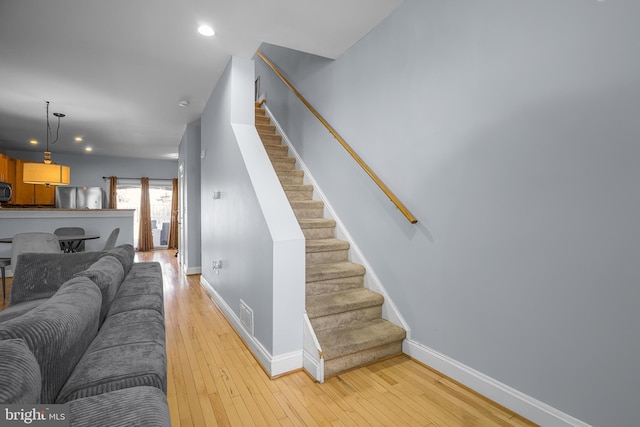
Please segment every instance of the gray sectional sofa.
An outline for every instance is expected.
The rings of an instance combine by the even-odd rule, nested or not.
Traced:
[[[171,426],[166,396],[167,376],[162,274],[159,264],[154,262],[134,263],[134,251],[132,245],[123,245],[108,251],[71,254],[24,254],[19,257],[12,285],[9,307],[0,313],[0,403],[29,405],[42,404],[69,404],[70,426]]]

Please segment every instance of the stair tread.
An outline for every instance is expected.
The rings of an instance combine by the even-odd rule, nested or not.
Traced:
[[[312,319],[318,317],[341,313],[382,305],[385,298],[381,295],[368,289],[363,288],[354,290],[335,292],[309,296],[306,299],[306,308],[308,316]]]
[[[282,186],[285,191],[308,191],[313,190],[313,185],[304,184],[300,185],[290,184],[283,184]]]
[[[316,200],[299,200],[297,201],[290,201],[291,206],[295,208],[316,207],[324,207],[324,203],[322,201]]]
[[[400,327],[383,319],[372,321],[340,328],[318,331],[317,336],[321,346],[325,360],[330,360],[366,350],[393,342],[403,340],[406,336],[406,331]]]
[[[337,226],[335,220],[324,218],[314,218],[310,219],[301,219],[298,221],[300,226],[302,229],[309,228],[328,228]]]
[[[291,163],[295,163],[296,159],[293,157],[277,157],[270,160],[273,162],[278,162]]]
[[[322,252],[332,250],[342,250],[349,249],[350,245],[348,241],[332,238],[325,239],[312,239],[306,240],[305,244],[307,253]]]
[[[356,276],[361,276],[365,274],[365,269],[362,265],[346,261],[344,262],[310,265],[306,266],[306,281],[309,282]]]

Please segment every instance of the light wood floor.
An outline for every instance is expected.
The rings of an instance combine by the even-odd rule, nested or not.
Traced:
[[[476,394],[446,377],[403,355],[348,372],[319,384],[302,371],[270,380],[218,308],[199,284],[199,276],[184,276],[176,267],[175,251],[159,250],[135,255],[137,261],[155,260],[161,263],[164,281],[168,368],[168,399],[173,427],[190,426],[457,426],[530,426],[534,424]]]
[[[156,251],[137,255],[139,260],[155,260],[162,264],[165,283],[165,307],[169,380],[168,396],[173,426],[329,426],[529,426],[534,425],[406,356],[400,356],[343,374],[319,384],[302,371],[270,380],[218,308],[201,287],[198,276],[185,276],[177,271],[174,251]]]

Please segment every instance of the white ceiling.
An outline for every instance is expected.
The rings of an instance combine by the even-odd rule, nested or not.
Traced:
[[[50,113],[59,112],[67,115],[61,120],[60,139],[51,149],[54,161],[56,153],[81,154],[88,145],[94,149],[91,155],[143,158],[177,158],[178,145],[186,124],[198,119],[207,99],[232,54],[250,59],[262,41],[335,59],[366,34],[404,0],[49,0],[0,0],[0,149],[44,151],[46,143],[45,101],[50,101]],[[195,28],[206,22],[216,30],[213,38],[202,37]],[[187,108],[178,107],[178,102],[184,98],[191,102]],[[40,141],[38,146],[28,145],[31,138]],[[74,142],[75,136],[83,136],[83,143]]]

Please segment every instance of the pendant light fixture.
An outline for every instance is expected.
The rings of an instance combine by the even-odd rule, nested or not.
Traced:
[[[44,159],[43,163],[23,163],[23,181],[27,184],[39,184],[47,186],[66,185],[70,184],[70,168],[67,166],[59,165],[52,162],[51,157],[51,153],[49,150],[49,142],[51,131],[49,120],[49,101],[46,101],[46,123],[47,127],[46,132],[46,150],[44,153]],[[66,114],[58,113],[52,113],[58,120],[55,140],[51,143],[53,146],[58,139],[60,124],[60,119]]]

